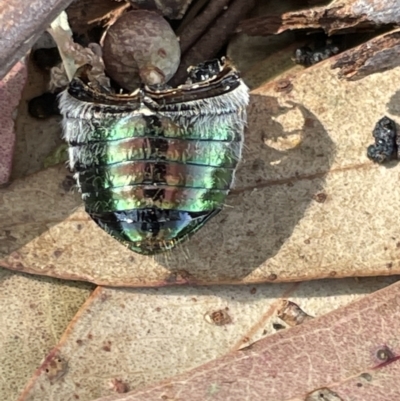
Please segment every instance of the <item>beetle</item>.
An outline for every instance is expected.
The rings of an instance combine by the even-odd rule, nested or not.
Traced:
[[[63,122],[64,137],[69,146],[69,163],[74,175],[88,214],[105,231],[137,253],[151,255],[171,249],[197,231],[214,216],[220,212],[234,180],[235,171],[241,156],[247,104],[249,100],[248,89],[231,63],[224,59],[209,61],[188,69],[188,82],[175,88],[154,89],[143,85],[131,94],[112,94],[92,88],[88,77],[89,66],[81,67],[66,90],[60,96],[59,101]]]

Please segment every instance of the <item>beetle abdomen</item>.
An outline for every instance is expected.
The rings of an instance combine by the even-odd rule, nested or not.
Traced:
[[[60,98],[61,111],[64,116],[64,135],[69,144],[70,166],[75,172],[75,177],[88,213],[99,226],[138,253],[151,254],[170,249],[203,226],[207,220],[220,211],[234,179],[234,173],[241,154],[246,106],[248,102],[247,89],[232,66],[226,65],[211,77],[195,84],[181,86],[172,90],[154,91],[147,88],[140,89],[131,95],[110,95],[94,92],[81,77],[76,77]]]

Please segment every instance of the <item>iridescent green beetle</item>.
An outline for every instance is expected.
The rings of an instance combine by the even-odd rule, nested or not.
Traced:
[[[233,66],[228,62],[211,61],[190,69],[187,83],[174,89],[155,90],[144,86],[131,94],[112,95],[94,90],[89,84],[85,69],[81,69],[60,97],[60,108],[64,118],[64,136],[69,144],[69,159],[88,214],[104,230],[136,252],[149,255],[170,249],[201,228],[207,221],[221,210],[234,179],[235,170],[241,154],[248,99],[248,89]]]

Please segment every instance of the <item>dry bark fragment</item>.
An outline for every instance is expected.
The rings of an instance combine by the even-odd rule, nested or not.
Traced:
[[[349,80],[357,80],[374,73],[381,72],[394,68],[400,65],[400,30],[396,30],[375,38],[355,48],[349,50],[341,54],[335,58],[335,62],[332,64],[332,68],[339,68],[340,70],[338,74],[340,78],[345,78]]]
[[[238,29],[241,32],[254,36],[263,35],[279,34],[287,30],[302,29],[322,29],[329,35],[340,33],[359,31],[366,29],[370,29],[385,24],[396,24],[400,23],[400,9],[396,0],[336,0],[329,5],[285,13],[280,15],[266,15],[242,21]]]

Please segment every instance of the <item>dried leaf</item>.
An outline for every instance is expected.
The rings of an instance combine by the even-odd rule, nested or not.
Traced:
[[[24,387],[32,372],[41,362],[43,358],[59,340],[68,323],[81,305],[89,295],[92,289],[91,284],[64,282],[55,279],[34,277],[18,273],[10,272],[4,269],[0,269],[0,306],[1,314],[0,355],[0,400],[15,400]]]
[[[20,401],[65,400],[70,398],[88,401],[98,397],[133,390],[201,365],[230,351],[245,347],[268,334],[275,333],[274,323],[279,321],[277,314],[281,304],[280,297],[286,297],[314,315],[320,315],[362,297],[363,293],[378,289],[393,282],[395,278],[375,279],[323,281],[310,283],[273,285],[170,288],[129,290],[123,289],[98,288],[74,319],[58,345],[51,351],[26,388]],[[54,374],[60,373],[58,359],[68,361],[67,371],[61,370],[62,376],[52,381]]]
[[[16,116],[16,110],[20,100],[23,89],[27,76],[27,68],[25,62],[21,61],[16,64],[0,82],[0,114],[1,118],[0,123],[0,185],[7,183],[11,174],[15,140],[16,135],[14,126],[15,124],[14,120]]]
[[[34,0],[27,2],[19,0],[9,0],[1,3],[0,8],[0,79],[3,78],[10,69],[18,60],[22,58],[56,16],[72,2],[72,0]]]
[[[400,362],[397,356],[392,361],[376,369],[366,370],[359,375],[341,383],[332,383],[329,388],[319,389],[307,395],[304,401],[319,401],[322,399],[325,401],[382,401],[399,399],[400,394],[400,390],[396,379],[400,372]]]
[[[48,90],[48,74],[38,69],[33,63],[29,58],[27,62],[28,76],[27,81],[22,93],[22,98],[18,108],[18,112],[16,122],[16,140],[11,181],[34,173],[43,169],[46,157],[55,149],[65,142],[61,139],[61,117],[56,116],[46,119],[37,119],[31,116],[28,111],[28,101],[37,96],[41,95]]]
[[[9,231],[16,242],[0,241],[1,264],[9,268],[71,279],[78,279],[119,286],[154,286],[174,284],[250,283],[268,281],[294,281],[330,277],[359,276],[397,274],[400,270],[399,243],[400,214],[393,213],[400,201],[398,186],[398,165],[378,166],[367,159],[366,148],[372,141],[372,130],[378,120],[392,109],[397,95],[394,83],[400,80],[400,68],[369,76],[355,83],[338,80],[328,61],[305,70],[290,80],[294,88],[289,92],[278,92],[275,81],[253,92],[248,112],[249,125],[246,133],[243,160],[236,176],[236,187],[228,199],[226,208],[189,241],[171,253],[154,258],[137,255],[124,247],[95,225],[82,210],[72,211],[80,203],[76,195],[68,194],[62,186],[68,172],[62,166],[14,183],[0,192],[0,225],[2,232]],[[377,209],[377,198],[381,206]]]
[[[335,401],[360,400],[394,400],[399,398],[400,390],[396,374],[398,369],[400,350],[398,342],[398,333],[400,329],[400,284],[397,283],[338,310],[303,324],[268,337],[244,349],[232,353],[179,376],[148,388],[135,391],[129,394],[105,397],[98,401],[151,401],[184,399],[189,398],[194,401],[212,399],[217,401],[250,399],[255,400],[272,400],[276,401],[303,400],[311,401],[323,399]],[[356,388],[365,386],[366,393]],[[345,392],[352,385],[351,393]]]

